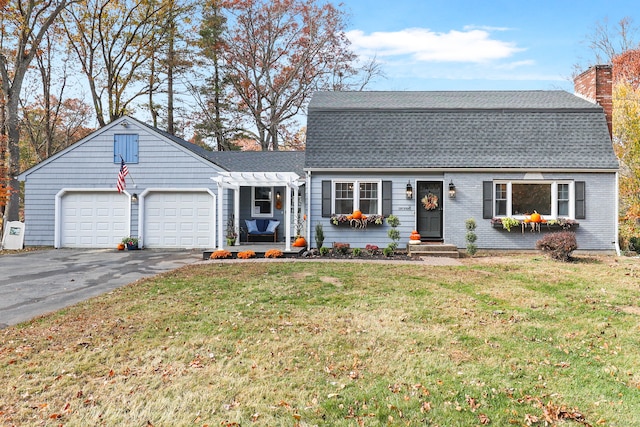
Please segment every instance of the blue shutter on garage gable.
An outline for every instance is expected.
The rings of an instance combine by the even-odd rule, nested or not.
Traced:
[[[138,134],[116,134],[114,137],[114,163],[120,163],[122,157],[127,164],[132,163],[138,163],[138,151],[139,145],[138,138]]]

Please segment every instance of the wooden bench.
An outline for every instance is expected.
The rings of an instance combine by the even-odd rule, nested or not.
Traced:
[[[271,219],[254,219],[250,220],[244,220],[247,228],[247,242],[251,241],[251,238],[264,237],[269,237],[273,236],[273,242],[277,242],[277,232],[280,221],[275,220]]]

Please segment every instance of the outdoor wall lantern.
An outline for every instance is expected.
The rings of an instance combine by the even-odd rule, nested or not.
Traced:
[[[138,202],[138,197],[137,193],[133,193],[131,198],[131,202],[135,204],[136,203]]]
[[[280,191],[277,191],[276,194],[276,209],[280,209],[282,208],[281,195]]]
[[[413,189],[411,184],[410,181],[409,181],[406,187],[406,198],[410,200],[411,199],[413,198]]]
[[[125,120],[124,119],[121,123],[121,126],[125,128],[128,128],[129,127],[129,123]]]
[[[454,198],[456,197],[456,188],[454,184],[451,179],[449,186],[449,197],[453,199]]]

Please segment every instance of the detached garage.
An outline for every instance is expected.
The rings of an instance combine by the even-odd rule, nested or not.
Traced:
[[[155,190],[148,190],[141,196],[141,234],[144,247],[151,248],[209,248],[215,246],[215,194],[207,189],[176,189],[170,190],[159,189]]]
[[[129,235],[130,214],[130,197],[126,194],[117,192],[112,189],[98,190],[94,189],[88,190],[62,190],[56,196],[58,207],[56,211],[56,242],[55,247],[76,248],[100,248],[115,247],[123,237]]]

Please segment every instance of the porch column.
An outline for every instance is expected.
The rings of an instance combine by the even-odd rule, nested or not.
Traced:
[[[285,250],[290,252],[291,248],[291,189],[289,183],[284,187],[286,188],[285,195],[285,221],[286,225],[285,230]]]
[[[217,184],[218,192],[217,205],[217,214],[218,220],[217,220],[218,236],[217,249],[219,250],[223,249],[224,235],[223,213],[224,193],[224,188],[221,181],[218,181]]]
[[[236,246],[240,245],[240,238],[241,240],[240,231],[240,187],[234,189],[234,229],[238,232],[238,236],[234,244]]]

